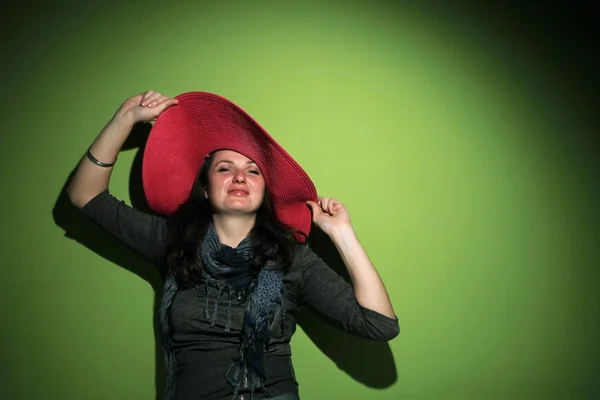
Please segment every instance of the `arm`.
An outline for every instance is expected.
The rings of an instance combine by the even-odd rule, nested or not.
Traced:
[[[89,150],[92,157],[109,166],[101,166],[93,162],[89,156],[82,159],[67,189],[67,193],[72,203],[78,208],[82,208],[94,197],[108,189],[110,177],[112,172],[112,167],[122,146],[130,133],[135,123],[154,120],[168,107],[177,104],[177,100],[168,98],[156,92],[148,91],[131,98],[124,102],[113,117],[96,138]]]
[[[160,272],[164,275],[162,260],[167,229],[166,220],[162,217],[145,213],[126,204],[112,195],[109,191],[105,190],[87,202],[83,207],[82,212],[126,245],[139,253],[159,268]]]
[[[358,239],[352,226],[346,209],[338,200],[322,197],[316,202],[307,202],[312,210],[314,223],[330,237],[339,253],[350,275],[356,299],[362,306],[394,319],[395,314],[386,289],[378,273]]]
[[[389,296],[383,282],[360,242],[351,226],[346,226],[332,231],[331,238],[343,261],[349,273],[354,291],[355,296],[359,304],[366,308],[370,309],[391,318],[396,318]]]
[[[102,227],[124,243],[155,263],[159,260],[166,229],[166,224],[164,218],[144,213],[127,205],[110,194],[108,190],[112,167],[123,144],[130,133],[135,123],[154,120],[167,108],[178,103],[175,99],[170,99],[156,92],[148,91],[125,101],[94,141],[89,150],[93,158],[110,165],[97,165],[88,155],[81,160],[73,177],[67,188],[67,193],[71,202]]]
[[[326,321],[339,329],[360,337],[381,341],[391,340],[399,334],[399,327],[398,320],[387,316],[362,305],[357,300],[353,286],[338,275],[319,257],[307,246],[301,246],[297,253],[297,261],[301,266],[302,275],[301,292],[301,302]]]

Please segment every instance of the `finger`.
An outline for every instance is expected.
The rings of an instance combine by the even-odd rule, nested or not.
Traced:
[[[313,217],[314,219],[314,217],[322,214],[321,206],[316,202],[312,201],[307,201],[306,203],[312,211]]]
[[[164,97],[158,92],[156,92],[150,96],[145,102],[146,106],[150,108],[155,106],[158,104],[158,100],[162,97]]]
[[[334,208],[337,204],[338,203],[337,200],[333,199],[331,199],[328,204],[327,210],[330,215],[333,215],[335,211],[335,208]]]
[[[140,104],[143,98],[144,94],[145,93],[140,93],[130,98],[128,101],[133,101],[134,99],[136,103],[137,101],[137,104]]]
[[[154,100],[150,101],[149,105],[147,106],[151,107],[155,107],[166,101],[168,101],[170,98],[167,96],[165,96],[163,95]]]
[[[170,107],[178,104],[178,100],[176,99],[166,99],[156,106],[154,108],[157,113],[158,114],[162,113],[165,110]]]
[[[142,98],[140,102],[140,105],[145,106],[147,103],[148,98],[154,94],[155,92],[152,90],[147,90],[146,92],[142,93]]]
[[[323,207],[324,211],[330,215],[334,214],[333,213],[333,205],[335,201],[335,199],[329,198],[325,198],[328,200],[324,203]]]
[[[327,207],[329,200],[327,197],[321,197],[319,201],[319,204],[322,210],[325,211],[327,210]]]

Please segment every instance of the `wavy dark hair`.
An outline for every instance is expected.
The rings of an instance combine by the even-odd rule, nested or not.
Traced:
[[[213,211],[209,201],[205,198],[204,194],[209,182],[209,173],[215,153],[211,153],[205,160],[197,175],[188,200],[179,206],[177,210],[167,218],[167,236],[165,256],[169,270],[178,284],[184,287],[190,287],[200,282],[202,278],[202,267],[198,247],[206,233],[212,218]],[[263,201],[257,212],[255,224],[250,233],[252,245],[253,267],[256,276],[267,261],[274,261],[278,268],[285,271],[293,262],[294,250],[296,243],[293,230],[281,223],[275,214],[270,201],[270,194],[266,188]]]

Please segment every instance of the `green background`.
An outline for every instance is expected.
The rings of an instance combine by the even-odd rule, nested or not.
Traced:
[[[123,100],[150,87],[169,95],[204,89],[228,97],[251,113],[307,169],[321,194],[340,198],[348,207],[358,234],[387,285],[401,325],[401,335],[387,345],[351,338],[306,315],[292,343],[302,399],[600,399],[598,340],[598,176],[596,125],[586,74],[597,64],[579,64],[576,57],[589,52],[568,27],[558,23],[561,9],[508,12],[496,3],[475,8],[475,2],[268,2],[135,2],[24,3],[4,16],[2,122],[0,156],[2,190],[0,222],[2,328],[1,397],[8,399],[154,399],[162,388],[162,355],[156,343],[154,326],[155,294],[161,284],[151,267],[71,209],[60,191],[85,150]],[[126,202],[144,206],[139,190],[139,163],[142,152],[134,143],[121,153],[111,184],[111,191]]]

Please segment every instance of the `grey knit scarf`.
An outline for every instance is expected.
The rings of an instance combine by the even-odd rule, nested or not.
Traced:
[[[218,295],[211,314],[209,310],[209,300],[207,295],[205,309],[205,317],[214,327],[221,294],[227,292],[227,315],[225,331],[229,331],[231,323],[230,310],[232,297],[244,298],[249,295],[242,328],[238,353],[226,374],[226,379],[234,390],[234,398],[246,381],[252,397],[256,390],[265,391],[265,370],[263,360],[265,346],[269,339],[270,318],[278,305],[283,307],[283,275],[281,270],[274,269],[275,265],[269,261],[260,270],[257,277],[253,271],[251,238],[247,237],[235,248],[221,244],[213,224],[211,224],[199,248],[202,263],[205,289],[208,293],[208,285],[213,283],[218,289]],[[169,310],[178,288],[177,283],[169,273],[166,280],[162,295],[160,310],[160,319],[166,370],[166,381],[165,400],[173,400],[176,383],[176,362],[170,337],[169,320]]]

